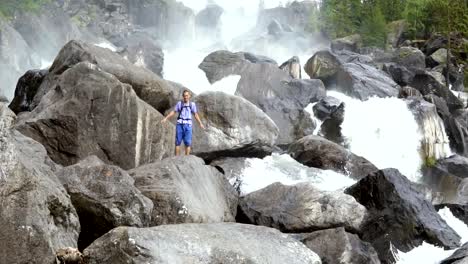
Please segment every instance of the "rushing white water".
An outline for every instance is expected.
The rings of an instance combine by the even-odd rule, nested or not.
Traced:
[[[109,42],[99,42],[101,43],[93,44],[96,46],[109,49],[114,52],[117,50],[115,46]]]
[[[411,251],[406,253],[402,252],[397,252],[397,256],[399,259],[397,264],[411,264],[418,263],[433,264],[437,264],[444,259],[452,255],[455,250],[445,250],[442,248],[434,246],[430,244],[424,242],[422,245],[416,248]],[[439,214],[447,223],[450,226],[461,236],[461,244],[468,242],[468,227],[460,220],[453,216],[451,212],[448,208],[444,208],[439,210]]]
[[[432,110],[425,112],[422,110],[417,114],[419,119],[420,129],[422,136],[422,146],[421,144],[422,151],[426,157],[432,157],[436,159],[440,159],[448,157],[453,154],[450,148],[450,143],[445,128],[443,121],[438,114],[435,108],[430,109]]]
[[[322,190],[333,191],[352,185],[355,181],[344,175],[328,170],[322,170],[305,166],[297,162],[288,155],[273,154],[273,155],[261,159],[255,158],[247,159],[247,166],[242,174],[241,193],[246,194],[261,189],[275,182],[280,182],[286,185],[290,185],[302,182],[310,182],[317,188]]]
[[[351,98],[339,92],[331,91],[327,94],[337,98],[345,103],[345,117],[342,126],[342,132],[346,139],[350,150],[354,153],[367,159],[380,169],[389,168],[395,168],[410,179],[416,182],[420,175],[420,168],[422,163],[419,151],[421,136],[414,116],[408,108],[405,102],[397,98],[381,98],[373,97],[366,101]]]
[[[320,119],[316,118],[314,113],[313,111],[313,107],[318,103],[316,102],[317,103],[312,103],[307,106],[304,110],[309,113],[314,122],[316,126],[313,132],[313,135],[317,135],[320,130],[322,123],[322,121]]]

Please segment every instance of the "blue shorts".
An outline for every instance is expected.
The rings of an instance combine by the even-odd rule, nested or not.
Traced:
[[[192,138],[192,125],[190,124],[177,124],[176,127],[176,143],[175,141],[176,146],[180,146],[183,140],[185,146],[191,146]]]

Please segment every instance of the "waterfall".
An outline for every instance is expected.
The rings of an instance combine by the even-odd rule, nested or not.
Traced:
[[[419,125],[419,130],[422,135],[421,144],[421,154],[423,158],[436,160],[448,157],[452,154],[449,145],[449,140],[445,130],[444,123],[437,113],[436,106],[423,100],[417,99],[410,99],[406,102],[413,113]]]
[[[408,108],[406,104],[403,100],[396,98],[381,98],[373,97],[366,101],[361,101],[357,99],[351,98],[339,92],[331,91],[327,94],[344,102],[345,106],[344,120],[342,126],[342,133],[349,148],[354,154],[361,156],[367,159],[380,169],[389,168],[396,168],[412,181],[417,181],[420,176],[420,168],[422,163],[419,151],[420,143],[422,137],[419,130],[418,125],[413,114]]]

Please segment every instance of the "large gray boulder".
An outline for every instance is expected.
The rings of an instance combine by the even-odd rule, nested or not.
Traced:
[[[263,56],[258,56],[250,53],[242,52],[238,52],[234,53],[223,50],[213,52],[206,56],[202,62],[198,67],[205,72],[205,74],[209,82],[212,84],[230,75],[240,75],[247,70],[246,68],[252,63],[267,63],[277,65],[277,63],[271,59]]]
[[[294,237],[298,239],[306,245],[310,249],[318,254],[322,260],[322,263],[327,264],[337,263],[340,264],[379,264],[381,263],[375,250],[370,243],[362,241],[357,235],[346,232],[343,227],[336,228],[316,231],[312,233],[297,234]]]
[[[337,39],[333,40],[331,44],[331,48],[333,51],[346,50],[354,52],[357,52],[362,46],[363,45],[362,38],[359,34],[356,34],[352,35]]]
[[[441,217],[436,211],[431,203],[427,201],[414,184],[412,183],[396,169],[386,169],[375,172],[364,178],[352,186],[346,189],[346,193],[355,197],[358,202],[362,204],[368,209],[371,216],[365,226],[363,226],[361,238],[366,241],[371,242],[379,254],[380,260],[384,263],[394,263],[393,249],[397,249],[406,253],[424,241],[446,249],[453,249],[460,246],[460,237]]]
[[[413,78],[414,78],[415,74],[414,72],[409,70],[405,67],[397,64],[395,63],[386,63],[384,64],[383,65],[383,71],[385,72],[392,77],[392,78],[398,85],[405,86],[412,82]]]
[[[277,65],[261,57],[245,57],[247,53],[232,53],[225,51],[217,51],[207,56],[199,67],[205,72],[207,77],[210,82],[214,82],[232,74],[236,74],[242,76],[237,87],[236,94],[246,99],[251,102],[262,110],[273,120],[280,130],[279,137],[277,141],[277,145],[286,145],[302,137],[313,133],[315,125],[310,116],[304,109],[309,104],[317,101],[325,96],[326,92],[323,83],[319,80],[292,79],[289,74],[279,69]]]
[[[290,77],[296,79],[301,79],[302,77],[300,60],[299,59],[297,56],[293,56],[293,57],[286,61],[282,64],[279,67],[279,68],[288,73],[289,73]]]
[[[77,211],[80,218],[81,230],[80,236],[78,242],[78,248],[82,250],[98,238],[114,228],[120,226],[126,226],[147,227],[150,223],[153,204],[150,199],[144,196],[134,185],[134,179],[125,171],[116,166],[109,165],[105,164],[95,156],[90,156],[77,164],[64,168],[56,173],[57,175],[70,196],[72,202]]]
[[[436,166],[437,166],[441,169],[451,174],[461,178],[468,178],[468,158],[463,156],[457,155],[452,155],[452,156],[444,159],[438,160]]]
[[[279,133],[279,130],[275,123],[261,110],[256,106],[242,97],[230,95],[222,92],[204,92],[193,99],[196,104],[203,123],[207,127],[204,131],[194,124],[193,154],[208,160],[223,157],[263,157],[271,153]]]
[[[270,185],[260,190],[251,193],[241,198],[239,207],[242,211],[238,217],[247,223],[266,226],[276,228],[283,232],[308,232],[316,230],[332,228],[341,226],[353,232],[359,231],[367,213],[365,208],[350,196],[345,194],[340,191],[332,192],[326,192],[315,189],[311,183],[299,183],[292,186],[284,185],[278,182]]]
[[[379,170],[373,164],[364,158],[354,154],[338,144],[318,136],[311,135],[303,138],[293,143],[289,148],[288,153],[296,160],[304,165],[327,170],[328,169],[343,173],[355,179],[360,179],[365,177],[370,173]]]
[[[360,63],[345,63],[339,70],[337,74],[336,89],[352,97],[362,100],[366,100],[373,96],[382,97],[397,97],[400,88],[390,77],[380,70],[368,65]]]
[[[77,247],[78,235],[80,231],[80,225],[77,214],[66,192],[55,175],[58,166],[51,161],[42,145],[10,128],[15,118],[14,114],[9,110],[5,104],[0,103],[0,213],[0,238],[2,242],[0,249],[0,263],[55,263],[55,252],[59,249],[65,247]]]
[[[462,109],[464,107],[463,102],[450,91],[446,86],[441,83],[432,75],[425,71],[421,70],[416,72],[415,76],[412,81],[409,85],[415,88],[420,91],[422,95],[427,95],[431,94],[435,95],[444,99],[447,104],[449,108],[450,112],[452,112],[458,109]]]
[[[272,65],[266,64],[251,64],[248,71],[243,74],[238,84],[236,95],[240,95],[259,107],[273,120],[280,130],[277,145],[287,145],[304,136],[312,134],[316,125],[304,108],[326,96],[325,88],[322,81],[315,79],[293,79],[285,72]]]
[[[420,50],[416,48],[410,47],[401,47],[394,51],[393,63],[394,62],[409,69],[425,69],[426,65],[425,61],[425,57],[424,53]]]
[[[17,129],[40,142],[45,146],[50,157],[56,162],[63,165],[71,165],[88,156],[95,155],[105,162],[117,165],[125,169],[129,169],[167,157],[173,153],[174,145],[174,126],[170,124],[159,124],[164,117],[149,105],[137,97],[131,86],[122,83],[114,76],[101,70],[95,65],[88,62],[81,62],[66,71],[57,79],[57,83],[42,99],[40,104],[24,119],[17,125]]]
[[[119,55],[108,49],[90,45],[80,41],[70,41],[63,47],[55,59],[49,71],[53,75],[60,75],[66,70],[81,62],[87,62],[95,64],[103,71],[112,74],[122,83],[129,84],[140,98],[149,104],[161,113],[163,113],[168,109],[173,107],[179,98],[175,98],[173,87],[166,81],[162,79],[148,69],[136,66]],[[46,90],[51,87],[40,87]]]
[[[142,166],[129,171],[129,173],[135,180],[135,185],[142,193],[153,201],[154,206],[152,214],[152,218],[151,225],[173,224],[186,223],[203,223],[226,222],[233,221],[236,214],[237,206],[237,194],[234,189],[229,183],[224,176],[213,167],[206,165],[202,159],[194,156],[187,156],[170,158],[154,163]]]
[[[115,264],[134,263],[159,263],[176,264],[189,263],[200,264],[204,263],[245,264],[261,264],[265,263],[278,264],[288,263],[293,264],[321,264],[320,259],[315,253],[293,238],[274,229],[250,225],[245,225],[233,223],[220,223],[216,224],[193,224],[167,225],[149,228],[120,227],[113,230],[96,241],[83,252],[89,264],[111,263]]]
[[[304,66],[304,69],[309,76],[313,79],[316,78],[321,80],[326,83],[330,82],[331,79],[335,77],[341,65],[340,60],[336,56],[336,55],[331,52],[327,50],[323,50],[316,53],[308,60]]]

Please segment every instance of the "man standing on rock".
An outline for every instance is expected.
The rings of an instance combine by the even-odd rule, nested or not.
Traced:
[[[197,108],[195,103],[190,101],[191,95],[188,90],[183,90],[183,100],[178,102],[175,107],[175,110],[170,112],[161,122],[164,123],[178,111],[177,123],[176,128],[175,150],[175,154],[177,157],[180,153],[180,146],[183,140],[185,147],[185,154],[188,155],[190,154],[192,142],[192,113],[193,113],[201,128],[205,130],[205,128],[201,121],[197,112]]]

